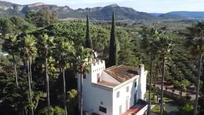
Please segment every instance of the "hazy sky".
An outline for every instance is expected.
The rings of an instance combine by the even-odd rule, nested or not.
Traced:
[[[124,6],[131,7],[138,11],[151,12],[155,12],[159,13],[173,11],[204,11],[204,0],[5,0],[3,1],[7,1],[20,4],[29,4],[37,2],[41,2],[50,4],[54,4],[62,6],[66,5],[70,7],[75,9],[80,8],[92,7],[109,5],[110,4],[117,4],[121,6]]]

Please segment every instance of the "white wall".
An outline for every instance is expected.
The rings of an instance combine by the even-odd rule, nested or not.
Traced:
[[[147,71],[145,71],[144,66],[142,63],[140,66],[140,73],[139,71],[140,74],[138,86],[138,98],[144,100],[146,91],[146,84],[147,80],[146,82]]]
[[[108,89],[106,89],[106,87],[96,85],[98,84],[91,83],[91,79],[90,74],[88,75],[87,73],[86,79],[83,79],[83,90],[84,110],[86,111],[100,113],[102,115],[113,115],[112,112],[112,90]],[[105,107],[107,109],[107,113],[105,114],[99,111],[99,106]]]
[[[99,60],[91,64],[91,82],[93,83],[97,83],[98,78],[97,77],[97,73],[100,77],[103,71],[104,69],[105,71],[105,61],[103,60]]]
[[[84,103],[84,107],[85,105],[86,107],[85,109],[89,111],[99,113],[101,115],[113,115],[112,112],[112,106],[113,108],[112,101],[112,92],[111,90],[107,90],[102,88],[99,86],[97,86],[93,84],[93,87],[91,88],[91,92],[85,92],[87,93],[83,96],[87,99],[86,100]],[[99,106],[105,107],[107,109],[107,113],[100,112],[99,110]]]
[[[100,77],[102,73],[105,68],[105,61],[101,60],[100,60],[96,62],[92,64],[91,65],[91,69],[89,74],[86,74],[86,79],[83,79],[83,98],[84,110],[86,111],[100,113],[102,115],[112,115],[112,90],[104,88],[101,86],[99,86],[96,84],[98,79],[97,76],[98,73]],[[107,109],[107,113],[106,114],[102,112],[99,111],[99,106],[105,107]],[[80,87],[80,81],[78,76],[78,90]]]
[[[138,82],[137,76],[135,77],[132,79],[131,79],[126,82],[121,84],[115,88],[114,87],[113,96],[113,107],[114,105],[113,111],[113,115],[120,115],[119,112],[119,108],[122,104],[122,109],[121,113],[123,113],[127,111],[130,107],[134,105],[134,95],[138,87],[135,87],[135,82],[139,83]],[[118,98],[117,95],[118,90],[120,92],[120,96]],[[126,88],[129,87],[129,91],[127,93]],[[128,104],[126,106],[126,102],[127,100]]]

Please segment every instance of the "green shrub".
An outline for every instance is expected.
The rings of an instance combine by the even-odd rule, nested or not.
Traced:
[[[185,103],[184,105],[179,108],[180,112],[181,115],[191,115],[193,111],[193,105],[190,103]]]

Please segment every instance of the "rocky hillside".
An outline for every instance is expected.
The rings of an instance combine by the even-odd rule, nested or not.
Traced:
[[[149,13],[141,12],[137,11],[132,8],[118,6],[117,4],[114,4],[103,7],[88,8],[82,9],[80,8],[75,10],[71,8],[68,6],[62,6],[52,5],[41,3],[37,3],[25,5],[21,5],[2,1],[0,1],[0,16],[23,16],[29,11],[35,11],[40,10],[45,8],[57,13],[59,19],[64,19],[81,18],[85,18],[85,14],[86,15],[89,13],[91,19],[94,20],[109,20],[111,19],[111,15],[113,10],[115,11],[117,20],[130,21],[143,20],[164,20],[168,19],[179,20],[204,20],[204,12],[187,12],[183,11],[177,12],[171,12],[163,14],[161,13]]]
[[[134,9],[125,7],[121,7],[115,4],[106,6],[104,7],[98,7],[92,8],[80,9],[74,10],[67,6],[61,6],[51,5],[40,3],[31,4],[27,5],[22,5],[10,3],[8,2],[0,1],[0,16],[14,16],[12,15],[19,16],[23,16],[29,11],[35,11],[46,8],[47,9],[51,10],[57,13],[57,14],[60,19],[71,18],[84,18],[87,13],[89,13],[91,19],[100,20],[110,20],[112,11],[114,10],[116,14],[116,18],[119,20],[132,20],[147,19],[145,20],[154,19],[157,17],[151,15],[147,13],[135,11]]]

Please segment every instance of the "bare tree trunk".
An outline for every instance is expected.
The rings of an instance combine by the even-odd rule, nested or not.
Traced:
[[[27,61],[27,71],[28,79],[29,93],[29,103],[32,104],[32,93],[31,80],[31,75],[30,64],[31,66],[29,59]],[[31,109],[31,115],[34,115],[34,111],[32,105],[30,109]]]
[[[47,58],[45,60],[45,66],[46,76],[47,88],[46,86],[47,90],[47,104],[49,109],[48,112],[49,115],[50,105],[50,94],[49,81],[48,69]]]
[[[63,99],[64,105],[65,115],[67,115],[67,109],[66,96],[66,84],[65,73],[65,69],[63,69]]]
[[[15,76],[16,86],[19,87],[18,79],[17,66],[15,62],[14,64],[14,68]]]
[[[155,69],[153,82],[154,88],[154,92],[153,99],[155,99],[156,94],[156,90],[157,86],[156,88],[156,83],[158,75],[157,62],[156,64],[155,67],[156,65]]]
[[[149,86],[149,103],[147,115],[151,114],[150,113],[151,107],[151,90],[152,86],[151,88],[152,82],[152,74],[153,62],[151,57],[150,62],[150,73]]]
[[[80,82],[80,115],[83,115],[83,69],[81,69]]]
[[[202,54],[200,54],[200,55],[199,59],[200,57],[199,62],[199,71],[197,79],[197,83],[196,92],[196,96],[194,110],[194,114],[192,115],[197,115],[198,113],[197,108],[198,110],[198,100],[200,85],[200,79],[202,72]]]
[[[31,85],[33,80],[32,75],[32,58],[33,57],[29,58],[29,63],[30,73]],[[32,85],[31,86],[32,88]]]
[[[14,70],[15,74],[15,78],[16,86],[19,87],[18,79],[17,66],[16,62],[15,57],[16,56],[12,55],[13,59]]]
[[[164,82],[165,70],[165,56],[161,57],[163,58],[162,61],[162,77],[161,90],[161,96],[160,109],[160,115],[163,115],[164,106],[163,103],[163,95],[164,91],[163,93]]]

